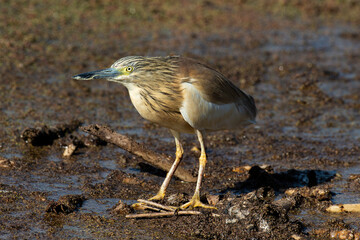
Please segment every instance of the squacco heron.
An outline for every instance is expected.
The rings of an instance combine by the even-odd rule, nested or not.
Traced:
[[[170,129],[175,139],[176,149],[176,158],[158,192],[151,200],[163,200],[172,176],[180,163],[184,152],[180,139],[180,133],[195,133],[200,143],[201,153],[199,160],[199,168],[196,186],[194,194],[190,201],[180,207],[180,209],[200,207],[211,208],[200,201],[200,187],[207,159],[203,136],[205,132],[212,131],[241,128],[255,122],[256,112],[256,106],[253,98],[238,88],[218,71],[195,60],[178,56],[156,57],[128,56],[118,60],[109,68],[80,74],[72,77],[77,80],[105,79],[122,84],[127,88],[132,102],[136,109],[143,118]]]

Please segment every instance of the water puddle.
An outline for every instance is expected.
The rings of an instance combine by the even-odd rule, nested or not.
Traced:
[[[116,205],[119,201],[119,199],[113,198],[106,198],[102,199],[89,199],[85,201],[82,205],[81,210],[80,208],[80,213],[90,213],[99,215],[104,216],[108,216],[109,214],[109,209],[110,209]]]

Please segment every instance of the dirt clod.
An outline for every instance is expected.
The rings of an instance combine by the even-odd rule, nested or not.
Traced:
[[[80,195],[67,195],[59,198],[59,200],[55,202],[54,201],[50,202],[45,211],[48,213],[55,213],[57,214],[62,213],[67,214],[71,213],[75,211],[82,206],[83,202],[87,199],[84,196]]]
[[[34,146],[39,146],[50,145],[54,142],[53,141],[57,139],[65,136],[65,134],[70,133],[76,130],[82,123],[82,122],[78,120],[74,120],[69,123],[61,124],[60,124],[53,127],[49,127],[45,125],[41,127],[35,128],[28,128],[23,131],[21,135],[21,137],[25,142],[30,144]]]
[[[320,201],[329,200],[332,198],[332,194],[331,193],[328,189],[321,187],[315,186],[317,187],[308,188],[310,187],[305,187],[293,189],[289,189],[285,191],[285,194],[289,196],[293,196],[297,194],[299,194],[305,198],[308,199],[312,199],[316,201]]]
[[[170,194],[166,199],[167,204],[174,206],[181,206],[179,205],[184,204],[188,201],[189,197],[187,194],[183,193],[177,193],[173,194]]]
[[[296,221],[290,221],[287,211],[283,210],[283,207],[272,203],[274,198],[274,191],[271,189],[261,188],[233,200],[228,203],[231,205],[227,211],[229,216],[226,220],[226,224],[239,224],[249,231],[258,231],[266,233],[270,236],[274,236],[278,233],[284,234],[285,232],[290,235],[301,233],[303,227],[301,223]]]
[[[111,210],[112,213],[119,214],[123,215],[128,214],[132,212],[132,208],[128,205],[127,204],[120,200]]]

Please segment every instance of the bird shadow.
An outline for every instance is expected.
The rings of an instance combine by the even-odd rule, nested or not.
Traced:
[[[253,191],[262,187],[268,187],[273,188],[276,194],[284,193],[287,189],[291,188],[304,187],[312,187],[329,181],[335,177],[336,171],[312,170],[298,170],[292,169],[285,171],[276,173],[268,172],[258,166],[253,166],[249,171],[249,177],[244,181],[235,183],[233,187],[224,189],[219,192],[223,194],[229,192],[236,194],[247,193]]]
[[[167,173],[166,171],[160,169],[145,163],[140,162],[138,165],[140,169],[141,172],[146,172],[156,176],[165,178]]]

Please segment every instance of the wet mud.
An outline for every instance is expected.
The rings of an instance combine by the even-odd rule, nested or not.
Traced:
[[[0,239],[262,239],[360,239],[359,212],[331,213],[325,209],[334,204],[360,204],[360,94],[360,52],[359,17],[360,5],[355,1],[316,1],[305,4],[301,1],[201,1],[197,2],[127,1],[122,2],[100,1],[57,1],[50,3],[35,0],[31,1],[5,1],[0,8],[0,125]],[[129,55],[168,55],[177,54],[198,59],[218,69],[236,85],[253,96],[258,108],[257,123],[242,130],[230,130],[206,134],[205,141],[207,148],[208,161],[201,191],[202,202],[215,205],[217,209],[197,209],[203,214],[186,216],[174,215],[169,217],[144,219],[127,219],[125,215],[148,212],[131,208],[138,198],[147,199],[155,195],[167,173],[144,162],[141,158],[83,132],[79,127],[94,124],[106,125],[159,153],[174,156],[176,146],[168,130],[142,119],[132,105],[126,89],[120,85],[104,81],[75,81],[70,78],[79,73],[108,67],[118,58]],[[173,178],[163,205],[179,206],[191,198],[196,184]],[[199,146],[195,136],[184,134],[182,138],[185,154],[181,166],[195,177],[198,169]]]

